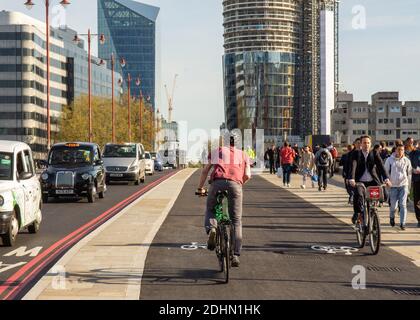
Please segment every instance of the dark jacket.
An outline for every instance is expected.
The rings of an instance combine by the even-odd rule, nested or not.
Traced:
[[[350,175],[349,168],[351,167],[350,162],[351,151],[342,156],[339,165],[343,167],[342,174],[343,178],[345,179],[349,179]]]
[[[351,178],[357,182],[359,182],[367,168],[374,181],[377,185],[381,185],[386,179],[389,179],[389,176],[384,167],[383,161],[377,152],[373,151],[370,152],[366,160],[361,150],[357,150],[353,155],[351,166]]]
[[[414,171],[418,167],[420,167],[420,150],[415,150],[411,152],[410,155],[409,159],[410,159],[413,170]],[[415,174],[413,173],[412,178],[412,182],[420,182],[420,174]]]
[[[275,162],[275,156],[276,150],[273,150],[271,149],[267,151],[268,160],[271,162]]]

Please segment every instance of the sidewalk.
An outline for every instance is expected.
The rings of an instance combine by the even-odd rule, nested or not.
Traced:
[[[317,184],[313,190],[308,181],[306,189],[301,189],[302,179],[300,175],[292,174],[291,188],[286,189],[296,195],[309,202],[345,223],[351,226],[352,206],[348,205],[348,196],[346,190],[342,187],[337,187],[338,182],[341,177],[336,176],[330,181],[327,192],[319,192]],[[389,224],[389,206],[386,205],[379,209],[380,214],[382,237],[382,243],[390,248],[412,260],[415,265],[420,267],[420,229],[417,228],[417,221],[411,205],[408,207],[407,230],[402,232],[398,227],[399,223],[399,216],[396,217],[396,227],[392,228]],[[260,176],[283,189],[282,180],[275,175],[270,175],[269,173],[265,173]]]
[[[96,230],[71,249],[32,289],[24,298],[25,300],[139,300],[140,294],[144,265],[151,243],[189,177],[194,173],[195,169],[185,169],[157,186],[105,224]]]

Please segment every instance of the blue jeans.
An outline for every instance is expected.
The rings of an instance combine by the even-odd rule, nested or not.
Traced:
[[[292,168],[292,165],[290,164],[285,164],[287,165],[282,165],[283,173],[283,184],[290,184]]]
[[[390,218],[395,218],[395,212],[397,208],[398,207],[399,207],[400,213],[400,222],[401,226],[406,224],[407,210],[407,200],[409,192],[408,190],[408,186],[403,186],[401,187],[392,187],[390,193],[390,199],[391,203],[390,208]]]

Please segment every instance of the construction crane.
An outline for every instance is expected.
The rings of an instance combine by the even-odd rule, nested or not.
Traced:
[[[169,93],[167,85],[165,85],[165,89],[168,102],[168,122],[171,123],[172,121],[173,104],[174,98],[174,94],[175,90],[176,82],[178,75],[179,74],[175,74],[174,80],[173,83],[172,92],[170,96]]]

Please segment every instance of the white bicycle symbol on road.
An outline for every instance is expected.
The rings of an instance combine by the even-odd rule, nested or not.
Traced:
[[[181,249],[191,251],[199,249],[207,249],[207,245],[205,244],[200,244],[197,242],[192,242],[191,244],[187,245],[185,245],[181,246]]]
[[[354,253],[359,251],[360,250],[356,248],[341,246],[343,247],[325,246],[315,245],[311,247],[312,250],[325,252],[328,254],[332,254],[343,253],[346,255],[351,255]]]

